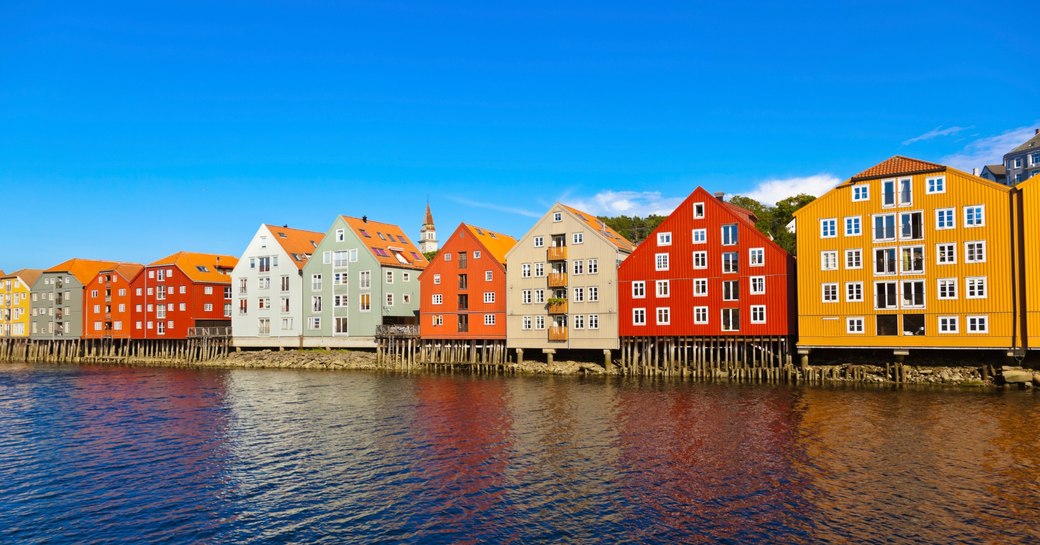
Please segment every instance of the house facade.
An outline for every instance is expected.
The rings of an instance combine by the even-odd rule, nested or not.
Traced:
[[[301,345],[304,324],[303,307],[304,295],[303,268],[324,237],[322,233],[266,224],[260,226],[240,258],[232,273],[232,289],[235,300],[232,310],[233,344],[238,347],[295,347]]]
[[[42,273],[42,270],[34,269],[22,269],[17,271],[0,276],[0,337],[23,338],[29,336],[31,308],[30,304],[31,288]]]
[[[1006,180],[1009,185],[1015,185],[1040,174],[1040,129],[1035,129],[1034,136],[1003,156],[1006,173]]]
[[[1027,349],[1040,350],[1040,175],[1032,177],[1018,186],[1019,192],[1015,210],[1018,220],[1016,232],[1017,240],[1015,246],[1020,256],[1020,262],[1016,269],[1022,279],[1018,300],[1024,311],[1025,341]]]
[[[222,332],[231,327],[231,272],[237,263],[237,257],[233,256],[187,252],[181,251],[147,265],[133,284],[133,311],[135,315],[131,337],[137,339],[185,339],[200,332],[198,328],[216,328]]]
[[[100,271],[114,268],[118,263],[74,258],[43,271],[31,288],[30,338],[40,340],[78,339],[82,337],[84,324],[84,288]]]
[[[420,334],[423,339],[473,339],[506,340],[506,253],[516,244],[516,240],[506,235],[463,223],[446,241],[434,260],[419,276],[422,297],[420,303]]]
[[[894,350],[897,355],[919,348],[974,348],[1011,349],[1016,347],[1014,285],[1012,262],[1010,188],[940,164],[895,156],[854,176],[797,212],[799,350],[804,353],[815,348],[881,348]]]
[[[717,336],[788,337],[795,331],[794,259],[766,235],[756,229],[754,216],[748,211],[725,201],[699,187],[621,264],[618,273],[618,289],[621,337],[706,337]]]
[[[559,349],[591,349],[614,350],[619,347],[618,334],[619,321],[617,293],[618,267],[634,250],[634,245],[596,217],[568,206],[557,203],[516,243],[506,256],[507,296],[507,344],[509,348],[551,351]]]
[[[331,347],[374,347],[377,328],[382,325],[417,325],[419,306],[419,274],[428,266],[428,261],[405,235],[399,226],[370,220],[366,217],[358,218],[338,216],[303,269],[303,312],[304,318],[303,345]]]
[[[105,338],[128,339],[132,337],[132,329],[135,319],[133,295],[133,283],[145,268],[142,264],[120,263],[113,268],[100,271],[84,288],[84,327],[83,338]]]

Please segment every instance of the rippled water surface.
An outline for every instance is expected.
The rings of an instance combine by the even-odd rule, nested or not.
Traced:
[[[491,378],[249,370],[216,371],[0,365],[0,543],[472,543],[597,542],[722,543],[1038,543],[1040,536],[1040,397],[1032,392],[902,391],[603,381],[566,378]]]

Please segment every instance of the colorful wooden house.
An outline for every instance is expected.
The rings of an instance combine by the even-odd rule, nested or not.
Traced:
[[[113,262],[74,258],[43,271],[32,285],[31,294],[30,338],[40,340],[77,339],[82,337],[84,326],[84,288],[100,271],[114,268],[119,263]]]
[[[596,217],[571,207],[557,203],[507,252],[507,345],[516,349],[539,349],[550,356],[558,349],[594,349],[608,352],[619,348],[618,331],[617,268],[634,249],[634,245]]]
[[[358,218],[339,216],[335,220],[303,269],[303,284],[304,346],[345,347],[374,347],[376,334],[380,326],[399,325],[417,326],[419,306],[419,274],[429,263],[399,226],[370,220],[366,217]]]
[[[733,350],[764,353],[780,364],[786,360],[790,342],[796,331],[794,259],[767,235],[757,230],[753,213],[697,187],[621,265],[618,272],[618,291],[623,364],[656,361],[658,365],[670,365],[672,360],[693,361],[684,351],[691,352],[718,344],[720,338],[728,340]],[[658,351],[656,357],[646,351]]]
[[[0,276],[0,337],[24,338],[29,335],[30,328],[29,321],[31,313],[30,300],[32,287],[43,271],[38,269],[23,269]]]
[[[132,284],[144,269],[144,265],[131,263],[119,263],[115,267],[101,271],[86,285],[84,292],[84,327],[83,338],[106,338],[129,339],[132,335],[132,329],[135,319]]]
[[[1017,198],[1015,202],[1015,214],[1017,219],[1015,251],[1020,257],[1016,271],[1018,277],[1023,279],[1020,288],[1016,294],[1016,307],[1023,310],[1021,322],[1024,330],[1021,334],[1026,348],[1033,350],[1040,350],[1040,176],[1034,176],[1017,186]]]
[[[147,265],[133,284],[134,318],[132,339],[183,339],[191,337],[213,335],[226,335],[230,333],[231,319],[231,272],[239,260],[234,256],[187,252],[181,251]]]
[[[240,258],[232,273],[232,284],[235,300],[232,316],[233,343],[237,347],[296,347],[301,345],[304,322],[303,305],[304,297],[303,268],[324,237],[322,233],[273,225],[263,224],[257,231]]]
[[[874,348],[891,350],[899,357],[914,349],[1019,349],[1020,344],[1015,325],[1018,316],[1013,274],[1011,188],[940,164],[895,156],[850,178],[797,212],[799,351],[805,354],[816,348]]]
[[[451,345],[456,348],[466,351],[479,349],[482,353],[487,346],[497,346],[496,354],[504,355],[506,335],[506,276],[505,255],[516,244],[516,240],[505,234],[462,223],[448,239],[428,267],[419,275],[421,299],[420,306],[420,336],[433,348]]]

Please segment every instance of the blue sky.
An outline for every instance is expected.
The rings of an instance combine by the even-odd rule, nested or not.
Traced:
[[[896,153],[968,168],[994,161],[1040,126],[1039,34],[1006,23],[1036,10],[1025,2],[585,2],[119,2],[93,3],[8,0],[0,5],[0,180],[7,231],[17,235],[0,238],[0,268],[49,267],[73,256],[147,262],[181,249],[238,255],[263,221],[324,231],[338,213],[398,223],[416,239],[428,193],[442,240],[461,220],[519,236],[555,200],[613,215],[665,211],[698,186],[770,200],[796,190],[816,192]]]

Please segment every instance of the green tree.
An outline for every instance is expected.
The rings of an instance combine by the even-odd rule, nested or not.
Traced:
[[[654,215],[650,215],[645,218],[637,216],[627,216],[624,215],[615,217],[599,216],[598,218],[610,227],[636,245],[648,237],[652,231],[658,227],[666,218],[665,216]]]

